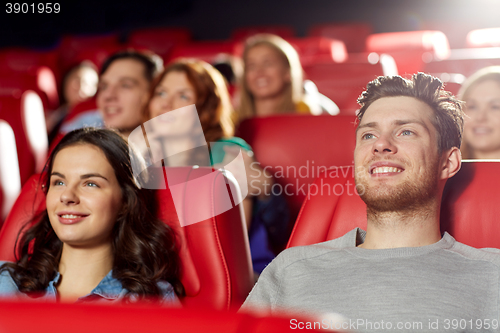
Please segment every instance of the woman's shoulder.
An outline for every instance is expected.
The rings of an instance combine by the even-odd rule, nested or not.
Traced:
[[[250,145],[244,140],[242,138],[236,137],[226,137],[218,140],[217,143],[219,143],[227,145],[237,145],[244,149],[248,151],[251,151],[252,149]]]
[[[19,292],[19,290],[10,273],[8,269],[4,269],[0,271],[0,296],[7,296]],[[0,267],[2,267],[6,262],[4,261],[0,261]]]
[[[157,285],[161,292],[161,299],[162,305],[175,306],[176,306],[180,307],[181,305],[180,301],[175,293],[173,286],[168,282],[163,280],[160,280],[157,284]]]

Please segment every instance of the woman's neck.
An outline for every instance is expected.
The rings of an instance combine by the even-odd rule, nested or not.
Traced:
[[[255,113],[256,117],[270,116],[276,114],[281,113],[281,109],[283,101],[282,96],[278,95],[273,97],[262,99],[254,99]]]
[[[500,159],[500,150],[488,151],[479,151],[475,150],[477,151],[473,151],[473,158],[476,159]]]
[[[89,294],[110,271],[113,266],[113,257],[111,244],[107,244],[93,249],[72,247],[64,243],[59,266],[59,272],[61,275],[60,281],[57,287],[59,299],[64,302],[75,302],[78,298]]]

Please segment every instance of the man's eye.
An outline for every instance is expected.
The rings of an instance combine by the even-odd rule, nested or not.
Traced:
[[[401,132],[401,135],[406,136],[412,135],[413,133],[413,132],[409,130],[405,130]]]
[[[374,138],[374,135],[370,133],[367,133],[363,135],[362,138],[363,139],[365,140]]]
[[[85,183],[86,186],[91,187],[97,187],[97,188],[99,187],[95,182],[89,181]]]

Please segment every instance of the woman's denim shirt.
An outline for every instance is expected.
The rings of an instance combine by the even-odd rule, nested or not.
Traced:
[[[128,294],[128,290],[122,287],[121,282],[112,276],[111,270],[89,294],[81,297],[77,301],[77,303],[92,301],[93,302],[110,302],[121,301]],[[0,298],[6,298],[33,299],[24,293],[20,292],[16,284],[8,271],[5,270],[0,273]],[[160,300],[162,305],[180,306],[180,302],[175,294],[173,287],[166,281],[159,281],[158,286],[161,292]],[[37,300],[50,301],[57,301],[57,292],[56,287],[61,277],[58,271],[55,278],[51,281],[41,297],[36,298]],[[134,301],[138,300],[138,294],[129,294],[130,301]],[[0,266],[5,262],[0,261]]]

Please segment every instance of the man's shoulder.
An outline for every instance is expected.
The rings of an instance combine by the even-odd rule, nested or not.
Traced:
[[[356,241],[356,237],[358,233],[358,228],[355,228],[347,233],[343,236],[335,239],[310,245],[292,247],[287,249],[280,253],[274,261],[282,267],[288,266],[295,263],[306,260],[320,257],[334,253],[338,253],[346,248],[355,247]]]
[[[457,241],[455,241],[453,246],[448,250],[460,255],[466,259],[472,260],[485,261],[492,263],[500,268],[500,249],[492,248],[476,248]]]

